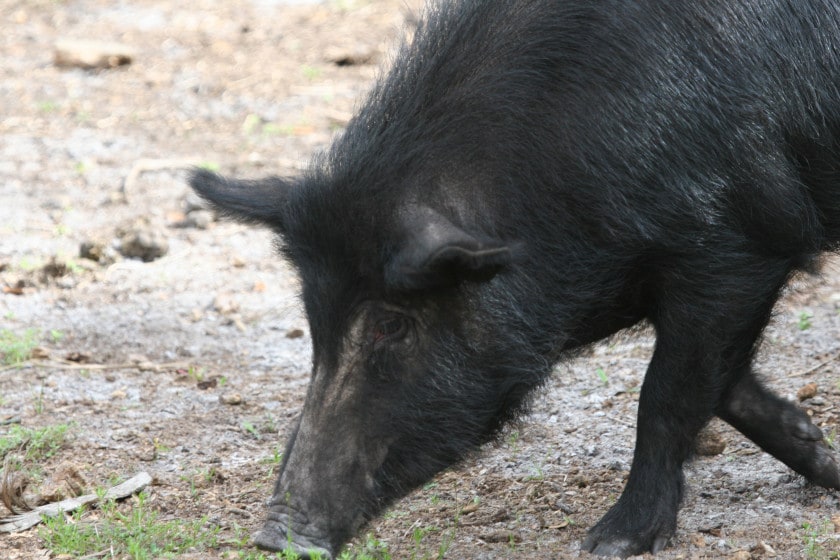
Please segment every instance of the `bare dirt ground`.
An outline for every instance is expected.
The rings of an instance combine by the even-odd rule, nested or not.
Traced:
[[[394,0],[193,2],[76,0],[0,0],[0,289],[0,328],[17,333],[38,328],[42,358],[0,371],[0,438],[14,421],[29,427],[71,423],[73,437],[57,454],[39,466],[45,476],[69,463],[91,489],[145,470],[155,478],[146,503],[170,519],[207,519],[221,527],[222,545],[189,558],[238,558],[243,549],[234,542],[236,525],[252,532],[260,526],[286,433],[301,408],[308,377],[309,332],[297,304],[295,276],[274,254],[268,232],[213,220],[190,205],[184,167],[201,163],[238,175],[293,174],[342,127],[419,3]],[[532,414],[462,466],[443,474],[366,529],[399,558],[504,558],[575,558],[586,529],[617,499],[627,475],[633,447],[637,393],[652,346],[651,332],[641,329],[606,342],[563,365],[535,400]],[[713,425],[726,447],[722,453],[699,457],[687,467],[688,492],[672,546],[657,558],[831,558],[840,548],[840,495],[811,486],[726,426]],[[798,278],[768,330],[758,365],[772,387],[792,400],[807,383],[816,382],[816,396],[801,402],[827,434],[836,435],[840,421],[840,265],[829,262],[821,278]],[[57,67],[53,49],[64,38],[118,41],[135,49],[132,64],[101,70]],[[37,530],[0,538],[1,558],[50,558]],[[146,235],[147,262],[122,256],[138,231]],[[90,243],[99,261],[79,257],[81,244]],[[152,252],[166,243],[168,251],[157,259]]]

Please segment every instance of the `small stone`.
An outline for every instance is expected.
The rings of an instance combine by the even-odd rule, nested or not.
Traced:
[[[717,524],[715,525],[711,525],[699,527],[698,529],[701,533],[705,533],[715,537],[720,537],[722,533],[722,524]]]
[[[90,40],[76,40],[66,39],[56,42],[54,54],[54,65],[61,67],[77,67],[87,69],[98,69],[111,68],[132,63],[134,56],[134,50],[130,47],[121,43]]]
[[[522,541],[521,536],[510,531],[499,530],[501,531],[494,531],[480,536],[479,538],[485,542],[490,543],[518,543]]]
[[[191,227],[198,229],[208,229],[215,219],[214,215],[211,211],[202,209],[200,210],[195,210],[189,213],[186,218],[186,223]]]
[[[585,488],[591,485],[591,481],[587,476],[580,475],[573,478],[572,482],[576,487],[581,488]]]
[[[372,46],[360,44],[349,46],[335,46],[327,49],[325,59],[331,62],[338,66],[347,66],[371,63],[377,57],[377,49]]]
[[[184,213],[189,214],[195,211],[208,209],[208,204],[198,195],[193,191],[188,191],[187,195],[186,195],[182,205]]]
[[[116,261],[117,255],[113,248],[103,242],[95,240],[86,240],[80,243],[79,253],[79,257],[93,261],[103,265],[111,264]]]
[[[89,363],[93,360],[90,355],[82,352],[75,351],[65,356],[65,360],[81,364]]]
[[[235,392],[233,393],[228,393],[220,395],[219,399],[220,403],[228,405],[240,405],[244,402],[240,394]]]
[[[127,362],[135,365],[141,363],[149,361],[147,357],[141,354],[129,354],[127,358]]]
[[[797,393],[797,397],[800,402],[816,396],[818,390],[817,383],[811,382],[800,388]]]
[[[729,556],[734,560],[751,560],[752,556],[750,552],[742,550],[738,550]]]
[[[296,339],[300,338],[304,336],[304,330],[299,328],[295,328],[288,331],[287,332],[285,336],[289,339]]]
[[[768,558],[772,558],[776,556],[775,550],[768,544],[763,541],[761,541],[750,550],[755,556]]]
[[[42,280],[45,282],[49,280],[63,277],[70,273],[70,268],[64,260],[59,260],[57,257],[53,256],[48,263],[41,268],[41,272]]]
[[[31,359],[42,360],[49,359],[49,352],[45,349],[41,347],[36,347],[31,350],[30,357]]]
[[[230,315],[236,313],[239,308],[238,302],[235,299],[232,294],[218,294],[214,300],[213,307],[215,311],[222,315]]]
[[[715,430],[709,427],[705,427],[699,434],[695,442],[695,451],[697,455],[704,456],[715,456],[720,454],[726,449],[726,444],[721,435]]]
[[[58,278],[55,283],[58,288],[65,289],[72,289],[76,287],[78,283],[76,279],[72,277],[68,276],[63,276],[65,277]]]
[[[480,505],[476,502],[471,502],[473,503],[468,504],[462,508],[461,513],[464,514],[468,514],[473,513],[477,511]]]
[[[120,238],[120,253],[124,256],[130,258],[136,258],[146,262],[150,262],[164,256],[168,251],[169,247],[168,242],[164,234],[154,229],[147,227],[138,227],[127,232]]]
[[[577,508],[567,503],[560,500],[557,500],[554,504],[554,509],[557,509],[568,515],[576,514],[579,510]]]
[[[122,400],[126,398],[127,397],[127,393],[125,389],[120,389],[113,391],[111,394],[111,398],[117,400],[117,399]]]
[[[202,390],[206,390],[217,387],[218,383],[218,377],[212,377],[205,380],[198,381],[196,384],[197,388]]]
[[[197,209],[185,214],[178,212],[173,212],[167,216],[170,227],[177,228],[185,228],[208,229],[215,219],[214,215],[211,211],[203,209]]]

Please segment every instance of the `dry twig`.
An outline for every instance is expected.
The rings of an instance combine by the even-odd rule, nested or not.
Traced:
[[[25,513],[10,516],[0,519],[0,533],[9,533],[23,531],[41,522],[43,516],[50,517],[55,517],[63,513],[69,513],[85,505],[97,503],[100,499],[97,494],[88,494],[37,507]],[[103,496],[103,500],[115,500],[125,498],[145,488],[153,480],[147,472],[141,472],[130,479],[107,490]]]

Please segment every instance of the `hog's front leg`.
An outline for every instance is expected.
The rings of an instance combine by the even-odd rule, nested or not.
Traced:
[[[698,386],[691,377],[678,384],[674,375],[662,375],[659,369],[679,367],[680,371],[692,372],[690,356],[685,356],[687,363],[680,368],[674,361],[669,343],[660,338],[640,394],[636,444],[632,466],[627,484],[619,500],[590,531],[583,545],[583,549],[598,555],[624,557],[651,551],[655,553],[664,548],[675,531],[677,514],[683,494],[683,482],[682,465],[689,456],[697,434],[713,414],[714,399],[698,395],[709,390]],[[696,361],[702,360],[702,356],[694,356]]]
[[[623,557],[663,549],[675,531],[677,514],[683,494],[683,464],[691,455],[697,434],[726,400],[727,392],[747,374],[760,335],[766,325],[779,292],[792,266],[784,260],[766,262],[748,258],[735,264],[718,257],[717,261],[694,262],[680,273],[673,269],[669,272],[681,282],[663,289],[660,293],[669,294],[659,301],[651,318],[657,332],[657,344],[640,393],[635,453],[627,484],[619,500],[591,530],[583,544],[583,549],[598,555]]]

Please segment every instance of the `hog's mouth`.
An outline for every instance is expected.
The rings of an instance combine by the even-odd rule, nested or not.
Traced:
[[[334,556],[328,538],[319,530],[308,523],[302,524],[292,521],[294,516],[289,513],[272,510],[268,512],[268,517],[262,529],[254,535],[253,542],[258,548],[274,552],[291,551],[297,554],[303,560],[309,560],[316,558],[323,560],[332,560]]]

